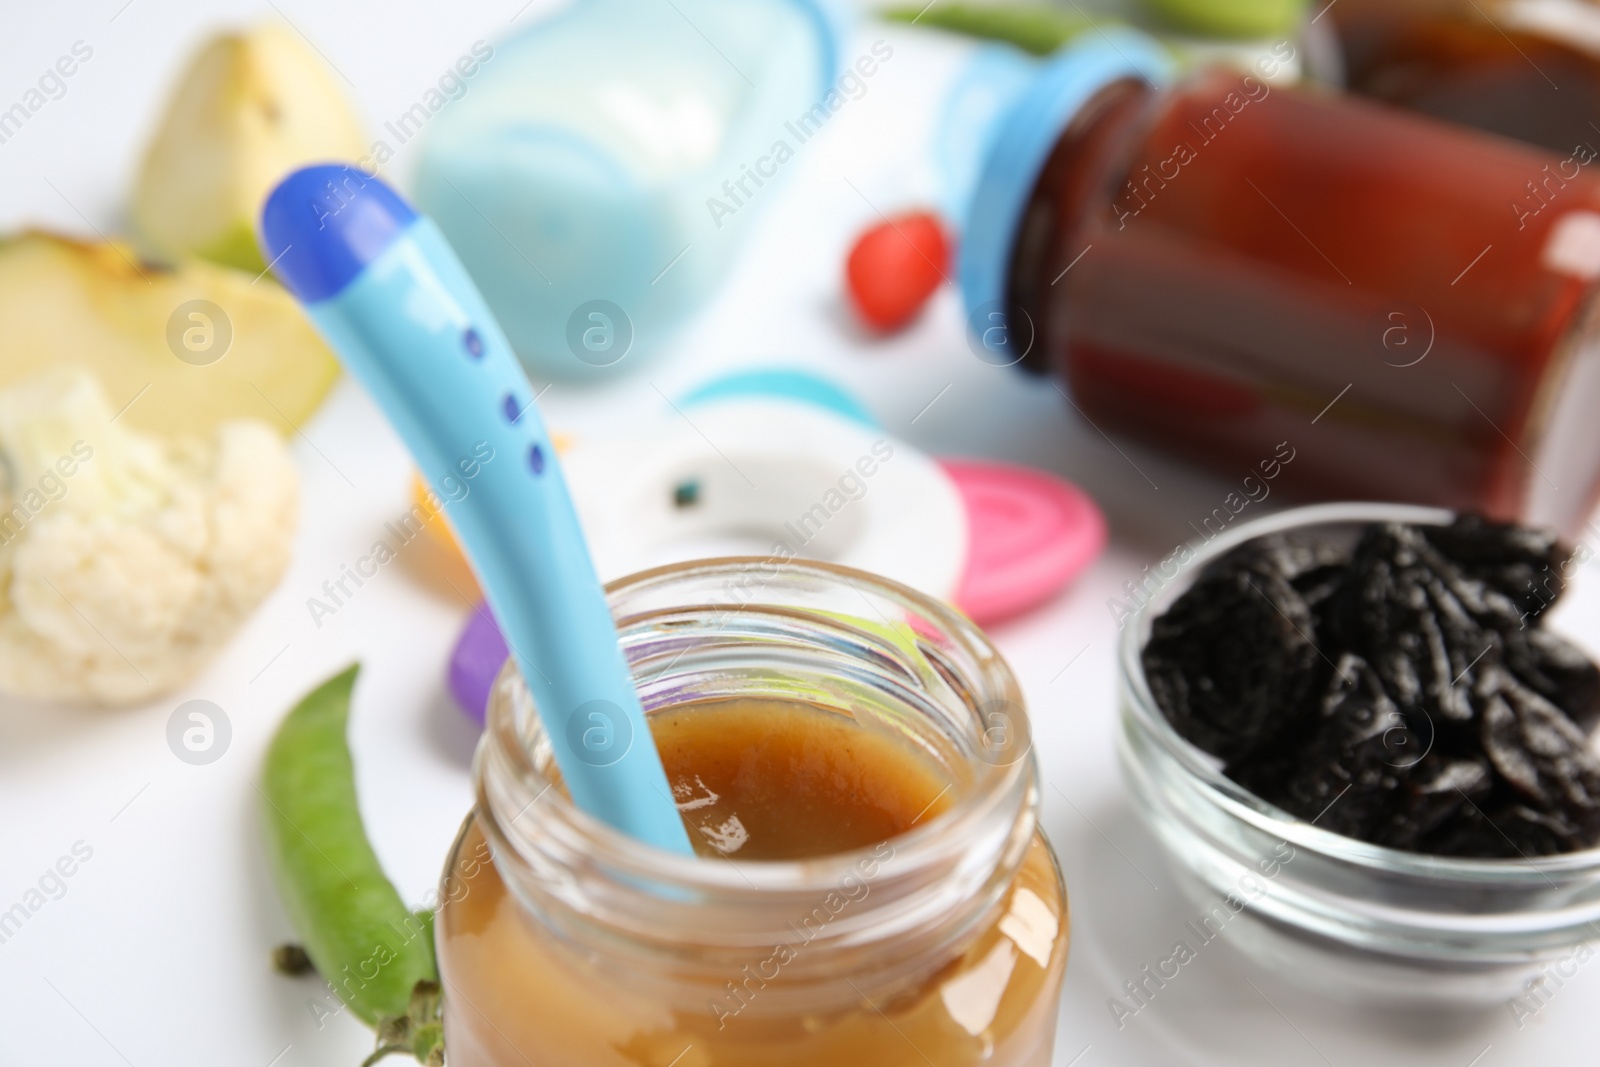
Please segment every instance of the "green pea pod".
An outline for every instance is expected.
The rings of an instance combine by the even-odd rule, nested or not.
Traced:
[[[385,875],[367,837],[359,811],[346,732],[351,694],[360,667],[357,663],[311,692],[284,718],[268,750],[260,789],[270,867],[282,902],[313,963],[343,1001],[360,1018],[374,1028],[407,1017],[418,982],[437,982],[430,914],[412,913]]]
[[[1296,33],[1306,13],[1309,0],[1147,0],[1149,7],[1172,24],[1175,28],[1207,36],[1258,39]]]
[[[1014,3],[947,3],[933,5],[913,4],[894,7],[882,12],[882,16],[890,21],[913,23],[979,38],[1003,41],[1036,55],[1049,55],[1077,36],[1095,25],[1087,16],[1072,14],[1044,4]]]

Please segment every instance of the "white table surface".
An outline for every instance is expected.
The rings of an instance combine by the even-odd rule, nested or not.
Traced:
[[[66,888],[0,949],[0,1065],[204,1065],[353,1067],[371,1047],[368,1033],[346,1015],[319,1029],[309,1007],[318,983],[274,975],[266,954],[292,934],[267,879],[255,824],[258,761],[277,718],[304,690],[356,657],[366,665],[351,726],[362,802],[377,850],[407,899],[419,900],[436,878],[446,846],[469,804],[467,766],[475,736],[443,692],[443,666],[465,608],[408,561],[386,569],[318,630],[304,601],[407,507],[408,458],[368,398],[346,380],[294,444],[305,498],[293,565],[279,589],[203,676],[181,692],[137,710],[87,711],[0,703],[0,908],[8,907],[78,840],[94,850]],[[1189,915],[1151,838],[1136,822],[1115,768],[1112,595],[1220,503],[1230,486],[1125,441],[1114,446],[1073,414],[1051,384],[979,363],[966,348],[956,294],[946,289],[914,330],[882,344],[863,339],[840,304],[838,278],[849,239],[875,212],[916,204],[929,188],[914,161],[929,121],[931,89],[949,67],[954,50],[901,32],[896,60],[793,162],[787,185],[772,188],[730,284],[663,361],[596,391],[555,386],[542,403],[554,427],[596,434],[662,408],[656,386],[671,396],[719,370],[752,362],[798,362],[850,385],[893,432],[934,453],[1000,457],[1047,467],[1083,484],[1107,510],[1113,541],[1103,558],[1057,603],[993,632],[1028,693],[1043,770],[1045,822],[1067,872],[1075,924],[1056,1064],[1411,1064],[1448,1066],[1593,1062],[1600,965],[1587,966],[1520,1030],[1505,1007],[1442,1025],[1343,1010],[1245,965],[1222,938],[1119,1032],[1106,1003],[1143,965],[1166,955]],[[0,106],[8,105],[78,39],[94,47],[93,60],[0,151],[0,225],[116,232],[140,143],[183,57],[210,28],[274,15],[275,6],[344,73],[371,127],[402,111],[476,38],[495,39],[546,4],[518,13],[522,0],[387,3],[381,19],[311,0],[213,2],[211,15],[178,0],[23,5],[11,0],[0,36]],[[232,746],[218,762],[196,768],[173,758],[163,732],[173,707],[195,697],[217,702],[233,723]],[[1600,647],[1600,585],[1591,562],[1554,623],[1592,649]],[[406,148],[387,172],[404,182]]]

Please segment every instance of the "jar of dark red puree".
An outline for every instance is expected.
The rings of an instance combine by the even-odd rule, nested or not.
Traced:
[[[1347,90],[1450,121],[1525,141],[1567,156],[1577,143],[1600,144],[1592,123],[1600,112],[1600,7],[1586,0],[1343,0],[1327,9]]]
[[[962,251],[961,282],[981,357],[1061,375],[1072,406],[1100,430],[1130,434],[1225,471],[1251,470],[1287,443],[1297,456],[1285,489],[1299,497],[1410,500],[1575,532],[1600,491],[1600,439],[1588,416],[1600,400],[1593,293],[1600,270],[1600,169],[1588,143],[1555,153],[1323,90],[1270,84],[1277,65],[1294,57],[1289,41],[1262,56],[1255,71],[1207,70],[1174,79],[1165,55],[1139,35],[1109,31],[1085,38],[1050,61],[1000,125],[983,169]]]

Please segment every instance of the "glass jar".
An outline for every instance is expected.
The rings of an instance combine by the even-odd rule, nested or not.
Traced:
[[[723,286],[754,218],[779,195],[763,187],[796,169],[785,166],[853,94],[864,92],[895,50],[882,40],[843,57],[848,9],[829,0],[674,0],[670,5],[626,0],[576,0],[533,12],[488,47],[480,40],[462,60],[472,72],[442,106],[414,107],[386,124],[382,150],[415,152],[415,203],[435,221],[477,285],[532,379],[597,382],[635,371],[667,351],[677,333]]]
[[[1049,1067],[1067,946],[1068,909],[1059,870],[1037,824],[1038,793],[1026,719],[1015,678],[978,629],[949,609],[881,578],[824,564],[745,559],[673,565],[624,579],[608,588],[621,639],[648,717],[701,701],[735,697],[796,701],[848,716],[863,730],[885,731],[937,766],[950,798],[944,810],[874,848],[795,861],[688,859],[643,846],[574,808],[558,783],[551,751],[521,679],[509,666],[497,681],[474,771],[477,798],[445,870],[436,925],[450,1063],[456,1067],[748,1067],[862,1064],[949,1067]],[[692,807],[694,790],[673,782],[681,810]]]
[[[1008,328],[973,335],[1007,339],[1005,358],[1062,375],[1071,404],[1101,432],[1120,430],[1230,473],[1248,473],[1286,444],[1298,457],[1280,486],[1300,497],[1399,500],[1481,512],[1574,533],[1600,496],[1600,440],[1588,423],[1600,397],[1594,292],[1600,269],[1600,175],[1587,148],[1562,156],[1316,88],[1274,86],[1254,73],[1208,70],[1163,88],[1164,73],[1148,61],[1119,62],[1092,41],[1062,53],[1011,122],[979,185],[992,205],[964,239],[961,281],[971,310]],[[1064,106],[1059,89],[1063,70],[1077,74]]]
[[[1600,145],[1600,137],[1589,123],[1600,110],[1600,9],[1586,0],[1379,0],[1344,0],[1330,9],[1328,23],[1335,27],[1348,90],[1449,121],[1529,142],[1566,156],[1579,144]]]
[[[1528,859],[1467,859],[1394,850],[1324,830],[1259,798],[1225,775],[1220,761],[1182,738],[1157,707],[1145,677],[1141,654],[1155,618],[1165,612],[1206,565],[1250,539],[1290,531],[1342,545],[1353,545],[1362,527],[1375,522],[1443,524],[1453,517],[1446,511],[1399,504],[1324,504],[1289,510],[1233,528],[1195,552],[1122,629],[1119,651],[1120,761],[1136,809],[1164,848],[1181,890],[1202,919],[1190,925],[1194,938],[1208,940],[1226,928],[1229,943],[1277,976],[1337,1000],[1371,1006],[1441,1008],[1485,1007],[1537,989],[1541,972],[1570,977],[1576,964],[1588,959],[1600,925],[1600,849]]]

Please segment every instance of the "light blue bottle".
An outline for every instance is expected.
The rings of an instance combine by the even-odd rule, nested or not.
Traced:
[[[805,147],[788,129],[812,116],[812,126],[827,122],[813,115],[839,76],[839,21],[825,0],[577,0],[570,8],[498,45],[466,95],[442,109],[424,133],[415,179],[415,199],[455,247],[534,380],[594,380],[635,369],[656,354],[723,279],[751,218],[775,198],[775,189]]]

